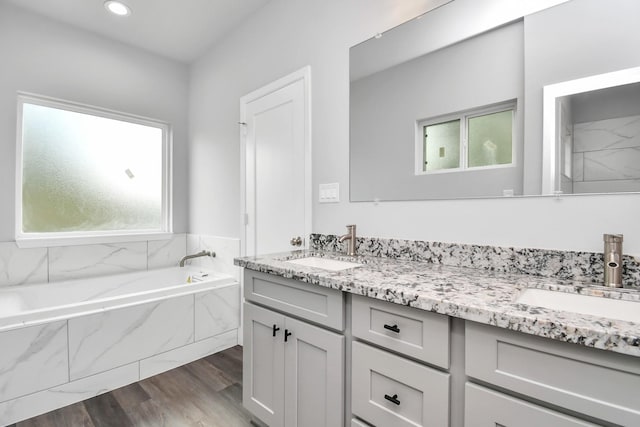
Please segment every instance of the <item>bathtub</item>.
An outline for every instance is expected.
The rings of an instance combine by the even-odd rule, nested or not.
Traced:
[[[155,300],[189,294],[230,284],[235,282],[234,278],[193,267],[174,267],[154,270],[43,284],[12,286],[0,290],[0,332],[4,330],[46,322],[61,318],[68,318]]]
[[[44,284],[14,286],[0,289],[0,369],[0,425],[11,424],[140,380],[236,345],[240,314],[240,293],[238,281],[230,276],[193,267],[163,269]]]

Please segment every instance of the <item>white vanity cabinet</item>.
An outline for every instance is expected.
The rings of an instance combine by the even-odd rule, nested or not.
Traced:
[[[472,322],[466,322],[465,334],[466,374],[470,377],[545,404],[596,419],[623,426],[640,426],[640,358],[569,344]],[[470,427],[495,425],[494,420],[483,424],[477,422],[480,413],[493,417],[503,414],[504,406],[499,399],[486,395],[481,399],[484,403],[478,404],[480,392],[467,385],[466,393],[467,407],[465,426]],[[559,415],[554,422],[548,421],[549,414],[542,414],[543,410],[537,411],[529,409],[522,414],[529,414],[528,420],[541,420],[537,425],[522,421],[497,424],[516,427],[533,425],[558,426],[589,425],[564,420]],[[512,404],[511,408],[519,408]]]
[[[400,427],[543,427],[640,426],[640,358],[563,342],[464,320],[359,295],[351,294],[274,275],[245,270],[244,339],[244,372],[243,403],[252,413],[270,426],[331,427],[349,426]]]
[[[243,404],[249,411],[271,427],[333,427],[344,425],[344,335],[315,325],[302,319],[312,320],[318,323],[340,327],[343,323],[344,302],[342,292],[246,270],[245,280],[244,329],[244,371]],[[301,318],[297,319],[285,313],[293,313]],[[252,303],[258,301],[266,307]]]
[[[383,347],[382,349],[357,341],[352,342],[351,386],[352,390],[352,413],[376,426],[449,426],[450,374],[407,358],[406,356],[445,369],[449,368],[449,317],[414,309],[391,303],[354,295],[352,299],[352,332],[354,337]]]

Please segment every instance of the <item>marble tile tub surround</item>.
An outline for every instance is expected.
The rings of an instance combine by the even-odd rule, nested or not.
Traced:
[[[48,252],[47,248],[36,248],[22,249],[18,248],[15,242],[0,242],[0,286],[7,285],[16,285],[34,283],[42,283],[48,281]]]
[[[15,242],[0,242],[0,286],[7,286],[38,283],[122,273],[174,266],[178,263],[179,259],[186,254],[186,234],[182,233],[173,235],[170,239],[138,242],[103,244],[65,246],[46,248],[19,248]]]
[[[176,367],[237,344],[237,329],[239,325],[239,283],[230,283],[191,294],[112,309],[54,322],[0,332],[0,347],[4,350],[0,355],[0,426],[9,424],[80,401]],[[230,317],[220,320],[205,313],[228,313]],[[237,301],[233,307],[236,311],[231,314],[228,300]]]
[[[497,272],[523,274],[592,283],[604,283],[604,261],[602,253],[564,251],[540,249],[502,247],[478,245],[364,237],[357,237],[357,254],[433,263],[456,267],[467,267]],[[640,289],[640,260],[626,254],[623,258],[623,283],[626,288]],[[336,235],[310,234],[310,249],[344,253],[345,248],[338,240]]]
[[[240,256],[240,240],[208,235],[179,233],[173,235],[170,239],[139,242],[52,247],[48,248],[19,248],[15,242],[0,242],[0,286],[7,286],[51,282],[63,280],[139,271],[176,266],[181,258],[188,253],[195,253],[201,250],[216,251],[216,258],[191,260],[191,264],[212,269],[223,274],[228,274],[239,280],[239,269],[233,265],[233,258]]]
[[[614,290],[574,281],[530,275],[489,271],[477,268],[465,268],[433,263],[378,256],[358,255],[357,262],[363,266],[340,271],[331,271],[285,262],[290,259],[311,256],[318,256],[344,260],[354,259],[335,252],[324,252],[312,249],[236,259],[236,265],[255,271],[266,273],[338,290],[476,322],[561,341],[640,357],[640,324],[621,320],[611,319],[520,304],[515,301],[525,288],[536,288],[640,302],[640,293],[635,290]]]
[[[209,235],[193,234],[187,234],[187,253],[190,254],[196,253],[202,250],[211,251],[216,253],[216,257],[212,258],[208,257],[197,258],[187,261],[188,264],[204,268],[211,269],[217,272],[230,275],[240,281],[240,269],[234,265],[234,258],[240,257],[240,239],[222,237]]]

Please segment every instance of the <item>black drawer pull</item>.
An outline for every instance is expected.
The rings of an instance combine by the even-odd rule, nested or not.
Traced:
[[[285,329],[285,334],[284,341],[286,342],[288,341],[288,337],[292,335],[292,333],[287,329]]]
[[[273,337],[277,336],[276,335],[276,332],[280,330],[280,329],[275,323],[273,326]]]
[[[400,401],[397,399],[398,395],[396,394],[395,393],[392,397],[386,394],[385,393],[384,398],[387,400],[397,405],[400,405]]]
[[[396,325],[392,325],[384,324],[384,328],[391,331],[396,333],[400,333],[400,329],[398,327],[396,323]]]

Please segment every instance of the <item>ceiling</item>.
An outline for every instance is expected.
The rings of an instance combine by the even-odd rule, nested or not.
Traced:
[[[133,10],[129,17],[119,17],[108,13],[104,7],[104,0],[2,0],[31,11],[80,28],[183,62],[191,62],[204,53],[206,49],[243,21],[251,14],[266,4],[269,0],[122,0]]]

